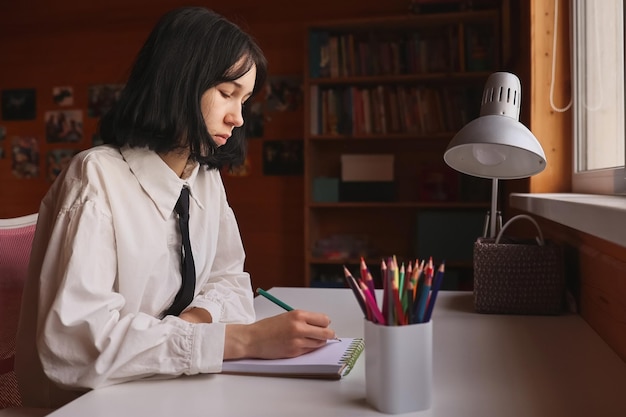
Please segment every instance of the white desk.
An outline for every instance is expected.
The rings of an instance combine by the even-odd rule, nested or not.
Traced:
[[[433,406],[429,411],[404,415],[455,417],[576,417],[626,417],[626,365],[579,316],[539,317],[483,315],[474,313],[472,294],[467,292],[441,292],[433,315],[434,347],[434,389]],[[95,417],[128,416],[168,417],[219,416],[368,416],[380,414],[365,403],[364,359],[362,355],[351,373],[340,381],[310,380],[222,375],[202,375],[166,380],[138,381],[92,391],[53,413],[52,417],[86,416]],[[274,288],[270,292],[294,307],[327,312],[339,336],[362,336],[363,325],[359,309],[349,289]],[[259,318],[281,313],[281,309],[264,298],[257,297],[255,304]]]

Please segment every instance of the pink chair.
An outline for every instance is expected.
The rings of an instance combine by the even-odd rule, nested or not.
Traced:
[[[22,291],[26,277],[32,242],[35,230],[38,213],[10,219],[0,219],[0,409],[21,406],[21,401],[17,387],[17,383],[13,367],[15,348],[15,340],[19,316]]]

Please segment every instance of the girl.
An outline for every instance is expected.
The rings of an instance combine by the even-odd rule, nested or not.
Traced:
[[[266,73],[266,60],[255,42],[231,22],[204,8],[180,8],[162,17],[140,51],[121,97],[101,120],[100,132],[105,144],[76,155],[66,170],[59,176],[41,203],[22,308],[16,359],[16,369],[24,406],[57,407],[90,389],[142,378],[220,372],[222,360],[246,357],[269,358],[292,357],[314,350],[336,336],[324,314],[296,310],[255,322],[250,277],[243,269],[245,255],[235,218],[227,200],[218,168],[242,163],[245,155],[242,109],[246,101],[262,87]],[[181,195],[188,199],[189,243],[176,210]]]

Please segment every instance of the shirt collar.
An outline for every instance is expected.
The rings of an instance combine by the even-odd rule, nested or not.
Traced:
[[[120,151],[125,161],[143,189],[153,201],[164,219],[169,218],[174,210],[175,205],[179,197],[182,186],[187,186],[190,190],[190,194],[198,206],[203,209],[204,208],[201,202],[194,197],[194,185],[199,169],[199,164],[196,165],[188,178],[182,179],[175,174],[163,160],[159,157],[157,153],[144,147],[130,147],[125,144]]]

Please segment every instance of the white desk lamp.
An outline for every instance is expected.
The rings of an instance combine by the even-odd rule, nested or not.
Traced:
[[[478,177],[492,179],[492,195],[489,231],[489,238],[495,238],[497,232],[496,227],[498,191],[498,180],[525,178],[539,173],[545,169],[547,159],[539,142],[529,129],[519,122],[521,94],[521,85],[517,75],[505,72],[497,72],[490,75],[485,86],[481,103],[480,116],[463,127],[450,142],[444,154],[444,160],[452,168],[462,173]]]

